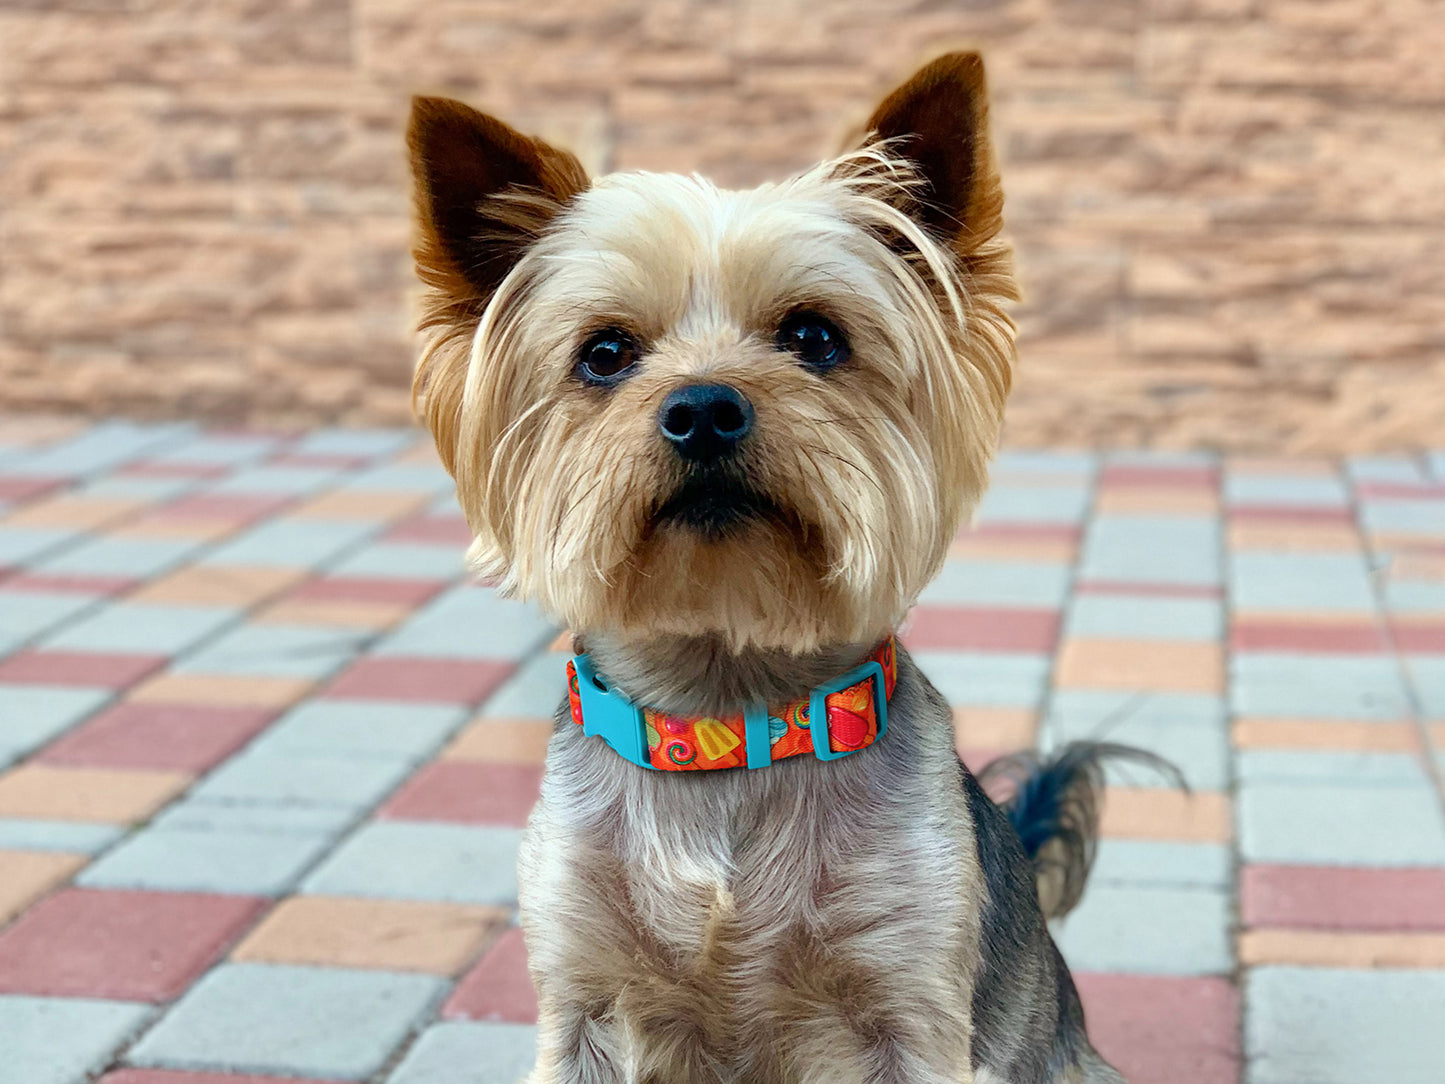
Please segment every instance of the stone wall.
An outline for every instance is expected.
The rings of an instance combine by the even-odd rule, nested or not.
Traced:
[[[1335,449],[1441,444],[1445,411],[1445,9],[1428,0],[424,0],[0,0],[0,407],[262,421],[395,422],[407,417],[407,202],[400,134],[410,93],[456,94],[578,150],[590,168],[699,169],[726,183],[749,183],[809,163],[913,64],[954,43],[983,46],[990,65],[1011,225],[1026,287],[1022,372],[1009,426],[1013,443],[1204,444],[1254,449]]]

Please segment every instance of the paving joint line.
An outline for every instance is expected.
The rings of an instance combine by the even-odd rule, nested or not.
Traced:
[[[1247,1025],[1248,1017],[1248,977],[1250,968],[1243,963],[1239,951],[1241,935],[1245,929],[1240,888],[1245,864],[1241,840],[1239,749],[1235,741],[1237,714],[1234,692],[1234,655],[1232,634],[1235,622],[1234,553],[1229,531],[1228,481],[1230,467],[1227,458],[1220,454],[1217,458],[1216,491],[1218,506],[1218,556],[1221,580],[1221,620],[1220,637],[1225,737],[1228,751],[1226,789],[1230,806],[1229,885],[1227,898],[1229,906],[1231,970],[1227,978],[1236,991],[1237,1007],[1234,1029],[1239,1080],[1246,1080],[1249,1061]]]
[[[1445,823],[1445,773],[1441,767],[1425,716],[1424,704],[1419,694],[1418,683],[1406,653],[1402,649],[1395,634],[1393,616],[1384,582],[1395,559],[1393,554],[1382,563],[1382,553],[1375,548],[1373,537],[1365,529],[1362,513],[1362,504],[1354,478],[1344,471],[1354,529],[1368,560],[1367,577],[1372,595],[1379,614],[1386,651],[1390,654],[1405,694],[1410,726],[1416,738],[1418,760],[1432,788],[1441,817]]]
[[[1041,749],[1047,724],[1056,698],[1060,655],[1065,642],[1069,615],[1077,598],[1077,586],[1081,578],[1080,573],[1091,528],[1097,513],[1098,484],[1103,465],[1103,456],[1093,452],[1085,482],[1087,495],[1083,515],[1078,522],[1078,530],[1072,559],[1070,563],[1063,601],[1058,613],[1058,620],[1048,665],[1044,678],[1044,690],[1039,702],[1038,715],[1035,724],[1035,750]]]

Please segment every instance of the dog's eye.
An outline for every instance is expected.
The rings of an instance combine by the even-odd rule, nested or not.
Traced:
[[[608,328],[593,335],[584,343],[579,354],[578,366],[581,375],[588,383],[605,386],[615,385],[636,362],[641,352],[637,341],[628,333],[616,328]]]
[[[778,349],[792,353],[799,361],[818,372],[826,372],[848,360],[850,349],[845,335],[833,322],[814,312],[802,311],[789,315],[780,325],[774,338]]]

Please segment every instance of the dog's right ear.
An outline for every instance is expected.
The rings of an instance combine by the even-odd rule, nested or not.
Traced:
[[[407,137],[415,188],[416,235],[414,253],[421,280],[460,301],[469,301],[477,314],[541,227],[571,198],[588,186],[587,176],[574,155],[522,134],[507,125],[460,102],[444,98],[416,97],[413,101]]]
[[[570,199],[588,187],[587,175],[574,155],[520,133],[496,119],[448,98],[414,97],[407,134],[415,196],[414,255],[417,273],[426,288],[417,324],[427,339],[413,381],[413,407],[432,431],[445,466],[453,471],[456,455],[456,439],[472,336],[490,299],[527,248]]]
[[[913,161],[927,187],[915,215],[936,234],[965,252],[993,238],[1001,229],[1003,199],[989,133],[987,92],[983,61],[976,52],[947,53],[922,68],[881,102],[867,124],[875,138],[889,141],[897,153]]]

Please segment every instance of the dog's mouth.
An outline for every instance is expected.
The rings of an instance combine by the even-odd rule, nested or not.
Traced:
[[[654,526],[675,525],[692,530],[710,539],[722,539],[757,520],[781,518],[781,511],[772,499],[735,477],[716,471],[692,472],[677,490],[659,506],[651,519]]]

